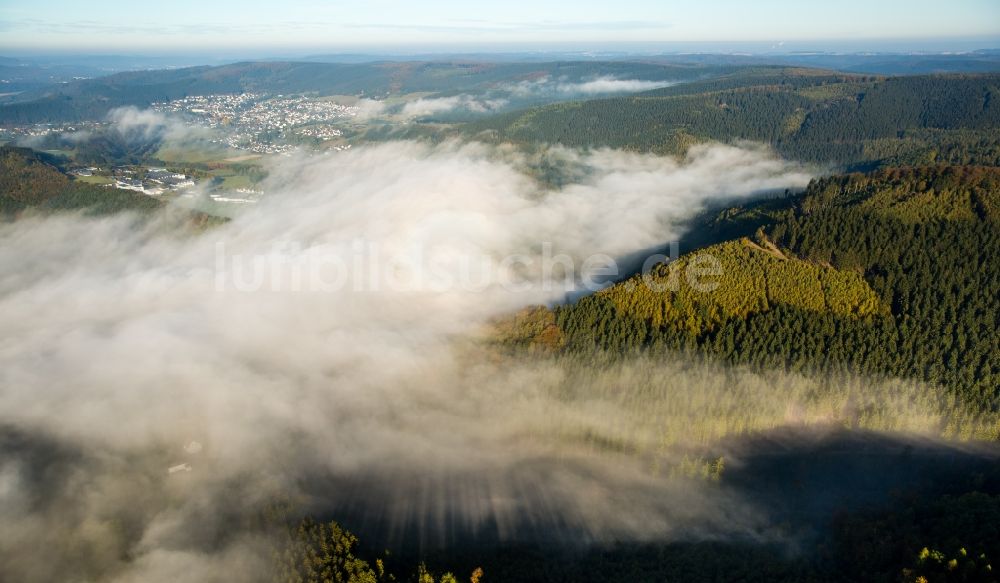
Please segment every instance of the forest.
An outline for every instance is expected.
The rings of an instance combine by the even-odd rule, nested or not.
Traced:
[[[607,147],[675,154],[682,153],[693,143],[709,140],[726,141],[746,140],[769,143],[785,157],[861,170],[884,165],[997,165],[1000,161],[1000,76],[991,74],[890,77],[833,74],[829,72],[782,68],[749,68],[713,78],[630,96],[550,105],[502,115],[468,125],[467,132],[480,138],[528,144],[543,143],[582,147]]]
[[[846,372],[918,379],[941,386],[985,413],[1000,410],[1000,341],[995,303],[1000,294],[1000,232],[997,228],[1000,172],[996,168],[943,166],[884,170],[814,180],[803,194],[768,205],[765,213],[753,208],[729,209],[709,219],[721,233],[720,223],[737,224],[752,216],[753,237],[718,243],[656,268],[648,277],[661,282],[676,276],[697,253],[706,253],[720,260],[722,268],[715,291],[701,294],[681,284],[662,292],[651,290],[640,275],[572,304],[553,309],[562,350],[602,350],[626,353],[637,349],[690,351],[736,364],[829,374]],[[538,343],[539,334],[524,342]]]

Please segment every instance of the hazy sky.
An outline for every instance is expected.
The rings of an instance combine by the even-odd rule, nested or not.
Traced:
[[[296,0],[272,1],[236,0],[172,0],[167,2],[50,0],[0,0],[0,50],[149,50],[339,48],[502,45],[507,44],[730,41],[784,42],[834,40],[907,39],[915,50],[920,48],[919,39],[1000,39],[1000,2],[993,0],[840,0],[836,2],[809,2],[801,0],[575,0],[569,3],[540,0],[511,0],[484,2],[465,0],[388,1],[384,0]]]

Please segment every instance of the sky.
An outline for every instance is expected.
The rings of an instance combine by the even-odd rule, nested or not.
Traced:
[[[811,42],[843,41],[863,50],[878,49],[878,41],[897,41],[893,46],[913,50],[947,48],[948,44],[925,44],[929,40],[954,41],[957,48],[999,45],[1000,33],[1000,3],[996,0],[842,0],[835,2],[808,2],[801,0],[716,0],[712,1],[640,0],[575,0],[571,2],[528,0],[477,2],[466,0],[351,0],[216,1],[173,0],[168,2],[49,0],[0,0],[0,52],[37,51],[90,51],[289,50],[425,48],[444,47],[525,47],[561,44],[579,46],[649,43],[752,42],[776,49],[788,45],[807,51]]]

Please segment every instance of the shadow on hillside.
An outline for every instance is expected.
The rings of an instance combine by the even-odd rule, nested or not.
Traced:
[[[726,467],[719,482],[678,480],[642,481],[623,475],[622,466],[579,462],[568,459],[540,459],[514,467],[498,478],[483,475],[415,477],[409,482],[384,475],[364,479],[320,478],[305,481],[304,487],[318,503],[314,510],[324,517],[338,520],[376,548],[392,548],[405,554],[446,548],[453,552],[483,550],[513,542],[548,548],[572,549],[632,540],[637,540],[708,541],[771,545],[793,553],[810,548],[824,537],[833,521],[844,514],[890,510],[902,500],[977,491],[1000,495],[1000,446],[993,444],[961,445],[893,435],[833,429],[829,430],[780,430],[747,439],[731,439],[718,450],[725,451]],[[564,491],[564,484],[576,484],[581,489],[589,488],[598,481],[605,496],[619,497],[623,510],[632,506],[648,513],[649,531],[640,524],[631,529],[599,531],[600,523],[620,524],[600,515],[601,501],[595,501],[589,520],[572,517],[581,511],[579,492]],[[520,497],[497,506],[497,491]],[[337,492],[336,499],[324,508],[324,493]],[[469,508],[475,509],[476,520],[462,514]],[[556,498],[561,492],[570,500],[564,503]],[[663,520],[675,521],[663,529]]]

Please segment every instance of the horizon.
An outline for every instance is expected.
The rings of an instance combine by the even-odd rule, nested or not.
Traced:
[[[964,56],[1000,50],[1000,37],[977,38],[910,39],[902,40],[869,39],[854,41],[830,41],[769,43],[765,42],[718,42],[606,43],[589,47],[571,43],[478,45],[431,45],[374,47],[362,46],[338,46],[265,50],[236,49],[219,51],[201,49],[179,50],[121,50],[93,51],[8,49],[0,51],[0,59],[46,62],[80,62],[122,59],[158,61],[185,60],[200,64],[222,64],[243,61],[296,61],[321,60],[353,62],[404,60],[474,59],[491,60],[538,60],[568,58],[583,60],[615,60],[619,59],[698,56],[743,57],[751,58],[829,56],[877,57],[882,56]]]
[[[41,0],[28,6],[0,6],[0,55],[116,55],[177,56],[209,53],[218,56],[307,56],[333,53],[420,54],[586,51],[752,53],[821,52],[963,52],[1000,46],[1000,4],[983,0],[965,0],[951,4],[943,14],[936,2],[891,0],[877,3],[849,0],[833,6],[801,6],[789,0],[773,0],[749,6],[733,0],[722,0],[706,5],[628,0],[610,5],[589,0],[577,4],[571,13],[557,6],[515,0],[503,6],[466,6],[450,0],[434,0],[417,6],[388,2],[359,4],[325,3],[294,0],[277,7],[256,7],[249,11],[240,1],[228,0],[207,6],[183,0],[165,9],[112,1],[79,5],[63,0]],[[531,14],[531,19],[509,19],[510,14]]]

